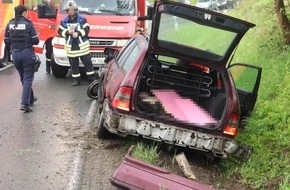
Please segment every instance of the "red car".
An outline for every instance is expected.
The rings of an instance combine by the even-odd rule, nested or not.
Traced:
[[[225,158],[232,154],[238,157],[247,157],[250,152],[234,141],[240,127],[241,120],[250,115],[256,102],[262,69],[258,67],[244,64],[232,64],[231,61],[238,44],[247,31],[256,25],[251,23],[219,13],[184,4],[173,2],[157,1],[154,6],[151,35],[137,34],[127,42],[125,46],[119,51],[107,48],[108,62],[101,75],[100,80],[92,84],[88,90],[88,95],[98,99],[100,106],[100,112],[97,129],[98,137],[105,138],[110,133],[125,137],[129,135],[138,136],[172,145],[203,151],[214,157]]]

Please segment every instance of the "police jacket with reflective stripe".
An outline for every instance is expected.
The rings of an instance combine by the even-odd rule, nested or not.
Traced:
[[[76,13],[73,17],[68,16],[64,18],[61,22],[59,27],[58,32],[60,36],[65,37],[66,41],[65,48],[68,57],[77,57],[85,55],[90,53],[90,46],[88,36],[89,30],[90,32],[90,27],[85,17]],[[72,27],[73,28],[75,32],[79,33],[77,38],[73,38],[73,36],[69,34],[69,31]]]
[[[33,45],[37,45],[39,43],[39,39],[37,34],[36,33],[33,23],[29,20],[22,16],[20,16],[13,19],[7,24],[4,39],[5,44],[11,44],[12,46],[12,51],[15,50],[21,50],[27,48],[32,48]]]

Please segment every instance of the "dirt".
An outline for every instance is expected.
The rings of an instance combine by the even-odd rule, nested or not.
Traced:
[[[84,190],[96,189],[101,190],[115,190],[119,189],[111,185],[110,178],[113,173],[121,163],[126,153],[127,147],[123,147],[128,143],[128,139],[119,138],[119,137],[107,139],[98,139],[92,131],[87,139],[87,144],[84,151],[85,161],[84,159],[82,182],[81,189]],[[218,190],[232,190],[233,188],[236,190],[250,190],[250,188],[239,183],[240,176],[237,174],[233,175],[230,179],[226,179],[222,173],[218,171],[217,167],[215,167],[216,163],[208,160],[205,155],[193,152],[188,152],[184,151],[192,170],[197,178],[197,181],[201,183],[210,185],[214,187]],[[175,155],[184,150],[170,151],[165,147],[161,147],[160,152],[160,163],[165,169],[179,175],[183,176],[181,169],[175,161],[172,165],[174,155]]]
[[[140,139],[132,141],[132,138],[124,138],[113,136],[108,139],[100,139],[96,137],[95,130],[95,126],[93,126],[91,131],[88,132],[86,136],[86,144],[84,148],[84,153],[83,172],[81,182],[81,190],[89,190],[93,189],[102,190],[115,190],[119,189],[111,185],[110,178],[113,173],[122,162],[131,144],[140,141]],[[226,179],[224,175],[217,166],[218,163],[208,159],[204,154],[200,154],[200,152],[187,151],[183,149],[170,148],[167,146],[160,146],[160,160],[157,162],[166,170],[181,176],[184,176],[180,168],[174,158],[174,156],[181,152],[184,152],[194,174],[196,176],[199,183],[207,184],[212,186],[219,190],[251,190],[250,188],[239,183],[240,178],[240,174],[234,174],[230,179]],[[152,141],[141,139],[142,143],[152,143]]]
[[[120,154],[119,148],[121,148],[122,144],[119,139],[116,140],[112,139],[106,140],[102,140],[98,139],[95,135],[89,137],[87,145],[84,151],[84,156],[85,158],[83,168],[83,173],[81,185],[81,190],[89,190],[93,189],[100,190],[115,190],[118,189],[110,184],[110,178],[113,173],[122,161],[125,154]]]

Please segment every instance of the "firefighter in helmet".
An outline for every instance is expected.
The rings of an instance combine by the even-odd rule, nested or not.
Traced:
[[[71,66],[73,82],[71,85],[76,86],[80,84],[80,76],[81,78],[79,67],[79,58],[83,62],[88,80],[91,82],[95,80],[95,74],[94,72],[90,54],[90,45],[89,41],[88,36],[90,30],[90,26],[87,22],[86,18],[83,16],[76,13],[78,9],[77,5],[74,0],[70,0],[65,4],[64,8],[68,14],[65,18],[61,20],[58,32],[60,36],[65,37],[66,41],[65,48],[69,62]]]

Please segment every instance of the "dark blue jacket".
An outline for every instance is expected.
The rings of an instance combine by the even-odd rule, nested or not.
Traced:
[[[33,45],[37,45],[39,43],[39,39],[34,27],[33,23],[29,20],[22,16],[20,16],[13,19],[7,24],[5,32],[4,39],[5,44],[10,45],[12,45],[12,51],[23,50],[21,49],[31,48],[32,50]]]

